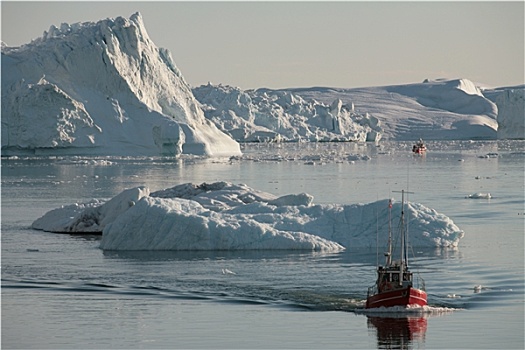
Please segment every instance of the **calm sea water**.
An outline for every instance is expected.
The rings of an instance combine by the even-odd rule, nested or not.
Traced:
[[[333,144],[248,145],[244,147],[245,160],[224,160],[137,158],[2,159],[2,348],[391,348],[497,348],[524,349],[524,141],[506,142],[469,142],[429,143],[430,152],[423,158],[410,155],[410,143],[385,143],[381,145]],[[423,316],[402,314],[370,315],[359,313],[368,286],[375,280],[376,250],[363,249],[334,254],[278,252],[103,252],[98,248],[100,237],[85,235],[61,235],[30,230],[31,223],[50,209],[95,198],[111,198],[126,188],[145,184],[155,190],[187,182],[215,182],[245,183],[254,188],[279,195],[304,192],[312,194],[316,203],[364,203],[394,196],[391,191],[409,187],[415,194],[410,198],[449,216],[466,233],[458,249],[418,249],[411,263],[425,278],[430,304],[438,311]],[[368,154],[372,160],[350,162],[341,158],[348,154]],[[466,199],[467,194],[491,193],[492,199]]]

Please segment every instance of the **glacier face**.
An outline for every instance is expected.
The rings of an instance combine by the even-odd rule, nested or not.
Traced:
[[[140,14],[136,13],[129,18],[108,19],[93,23],[62,24],[59,28],[52,26],[40,38],[20,47],[2,46],[2,151],[3,155],[16,154],[164,155],[173,156],[183,153],[212,156],[237,155],[241,154],[239,145],[205,118],[187,83],[173,61],[169,51],[157,47],[149,38]]]

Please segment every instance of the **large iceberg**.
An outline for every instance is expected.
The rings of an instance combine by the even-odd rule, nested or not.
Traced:
[[[525,118],[523,112],[523,87],[501,88],[494,90],[483,89],[468,79],[427,79],[421,83],[389,86],[346,89],[319,87],[270,90],[272,89],[243,90],[228,86],[207,84],[193,89],[194,95],[201,104],[207,118],[212,121],[222,130],[240,142],[282,141],[378,141],[382,138],[389,140],[447,140],[523,138],[523,127]]]
[[[191,89],[175,64],[168,50],[157,47],[148,36],[141,15],[137,13],[128,18],[107,19],[96,22],[54,25],[39,38],[19,47],[11,47],[1,42],[2,57],[1,138],[2,155],[91,155],[176,156],[180,154],[215,156],[235,156],[241,154],[238,142],[309,141],[377,141],[381,139],[411,141],[421,138],[428,140],[444,140],[525,138],[524,119],[523,86],[511,88],[483,89],[467,79],[429,80],[415,84],[347,89],[317,87],[273,90],[264,88],[244,91],[234,87],[209,84]]]
[[[305,193],[288,195],[279,197],[253,189],[244,184],[236,185],[226,182],[219,182],[211,184],[184,184],[152,193],[145,187],[128,189],[107,202],[96,200],[83,204],[75,204],[52,210],[34,222],[32,228],[54,232],[81,233],[102,232],[101,248],[105,250],[252,250],[273,249],[338,251],[346,248],[375,247],[377,232],[387,232],[388,200],[381,200],[367,204],[342,205],[338,204],[314,205],[312,196]],[[415,247],[456,247],[464,233],[448,217],[418,203],[408,203],[406,208],[410,221],[410,244]],[[402,203],[394,203],[392,210],[394,216],[400,213]]]
[[[240,155],[240,145],[205,118],[187,83],[173,61],[170,52],[155,45],[148,36],[141,15],[137,13],[128,18],[107,19],[94,23],[63,24],[59,27],[53,26],[39,38],[21,47],[8,47],[2,43],[2,102],[1,107],[2,155],[26,154],[47,155],[67,154],[110,155],[156,155],[175,156],[183,153],[212,156]]]
[[[368,87],[347,89],[323,87],[280,89],[276,90],[262,88],[254,90],[245,90],[229,86],[208,84],[193,88],[193,93],[203,108],[206,118],[212,121],[222,130],[241,142],[310,141],[343,141],[416,140],[422,137],[427,140],[512,139],[525,139],[524,86],[508,87],[493,89],[484,88],[468,79],[426,79],[421,83],[417,83],[379,87]]]

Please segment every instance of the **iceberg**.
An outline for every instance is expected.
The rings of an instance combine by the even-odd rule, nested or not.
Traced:
[[[140,14],[135,12],[129,19],[121,17],[93,22],[53,25],[38,38],[20,47],[11,47],[1,42],[2,61],[1,146],[3,156],[30,155],[45,156],[56,155],[177,156],[184,154],[210,156],[241,156],[239,142],[323,142],[334,141],[377,142],[382,139],[405,141],[411,140],[524,139],[523,86],[511,88],[483,89],[467,79],[437,79],[414,84],[349,89],[317,87],[273,90],[263,88],[245,91],[235,87],[208,84],[191,89],[167,50],[156,46],[149,37]]]
[[[352,104],[345,104],[339,99],[335,99],[329,104],[319,102],[314,99],[306,100],[291,91],[262,89],[244,91],[236,87],[209,84],[192,89],[196,99],[200,102],[206,117],[213,122],[223,131],[239,142],[288,142],[311,141],[315,142],[342,141],[353,141],[357,142],[376,141],[381,139],[381,124],[378,119],[365,113],[361,115],[356,113]]]
[[[2,65],[1,146],[3,156],[31,155],[42,156],[72,155],[143,156],[178,156],[182,154],[209,156],[241,156],[239,142],[326,142],[330,141],[359,142],[387,140],[406,141],[418,140],[521,139],[525,137],[524,86],[484,89],[467,79],[440,79],[402,85],[346,89],[325,87],[243,90],[235,87],[209,84],[190,88],[168,50],[157,47],[149,37],[139,12],[127,18],[121,17],[93,22],[53,25],[40,38],[16,48],[1,42]]]
[[[95,199],[87,203],[77,203],[52,210],[41,218],[34,221],[32,225],[34,229],[60,233],[98,233],[102,232],[106,224],[113,222],[118,216],[134,205],[137,201],[150,193],[148,188],[142,187],[138,187],[123,191],[123,192],[107,202]]]
[[[183,154],[210,156],[233,156],[241,154],[239,144],[221,131],[205,117],[189,86],[174,62],[169,51],[156,46],[149,37],[140,14],[135,12],[129,19],[121,17],[86,23],[54,25],[39,38],[19,47],[12,47],[2,44],[2,102],[1,107],[2,155],[61,155],[176,156]]]
[[[294,250],[337,251],[347,248],[376,247],[377,230],[387,232],[388,199],[365,204],[344,205],[340,204],[314,204],[312,196],[306,193],[285,195],[280,197],[251,188],[244,184],[235,185],[228,182],[218,182],[210,184],[184,184],[151,193],[145,186],[126,190],[107,202],[95,200],[85,204],[75,204],[52,210],[34,222],[32,228],[53,232],[82,233],[102,232],[100,247],[105,250],[256,250],[271,249]],[[448,217],[418,203],[408,203],[406,208],[410,221],[410,244],[415,247],[456,247],[464,233]],[[400,213],[401,203],[395,202],[392,209],[393,216]]]
[[[335,100],[341,100],[343,105],[352,106],[355,114],[360,115],[367,115],[377,120],[382,138],[386,140],[411,141],[421,138],[428,140],[459,140],[482,139],[492,140],[497,138],[498,122],[498,108],[495,103],[478,85],[467,79],[440,79],[432,80],[426,79],[420,83],[375,87],[351,88],[350,89],[321,87],[284,89],[304,99],[311,99],[328,104]],[[518,118],[519,114],[512,117]]]

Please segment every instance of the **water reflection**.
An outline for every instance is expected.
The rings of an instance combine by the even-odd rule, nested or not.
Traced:
[[[424,345],[427,327],[427,318],[423,315],[412,316],[402,315],[388,315],[387,317],[377,316],[368,316],[367,324],[369,330],[375,330],[377,338],[377,349],[404,349],[419,348]]]

